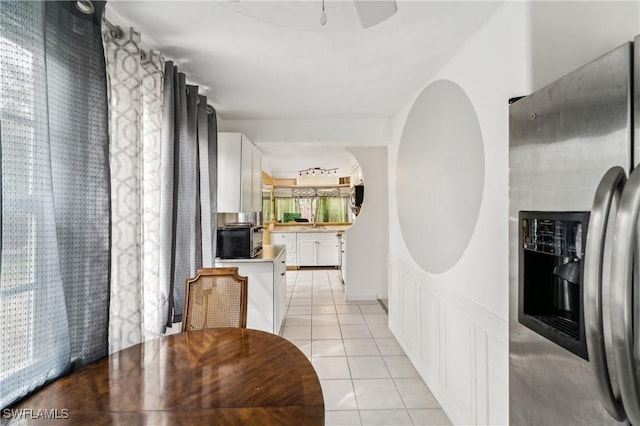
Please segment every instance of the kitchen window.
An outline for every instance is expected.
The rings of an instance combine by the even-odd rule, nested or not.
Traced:
[[[310,222],[349,222],[349,197],[322,197],[292,198],[276,197],[274,200],[274,218],[280,222],[285,222],[292,217],[304,219]]]

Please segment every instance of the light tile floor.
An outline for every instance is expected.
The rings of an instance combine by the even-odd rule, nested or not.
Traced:
[[[299,347],[310,359],[319,377],[322,386],[326,411],[325,425],[451,425],[449,420],[387,327],[387,315],[378,302],[346,302],[339,271],[332,269],[287,271],[287,286],[288,310],[281,334]]]

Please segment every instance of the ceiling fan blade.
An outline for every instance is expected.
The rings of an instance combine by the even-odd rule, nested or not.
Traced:
[[[393,15],[397,10],[397,5],[395,0],[383,0],[365,1],[355,0],[354,4],[362,25],[364,28],[368,28],[381,22]]]

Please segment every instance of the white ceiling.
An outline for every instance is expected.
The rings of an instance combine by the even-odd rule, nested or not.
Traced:
[[[460,46],[499,6],[499,2],[471,1],[398,1],[398,12],[385,21],[368,29],[361,28],[352,2],[326,0],[327,26],[319,25],[322,1],[124,1],[112,0],[107,3],[107,18],[117,25],[134,27],[141,32],[144,46],[161,50],[164,56],[175,61],[190,83],[199,85],[222,120],[319,120],[326,119],[391,118],[413,99],[429,80]],[[302,167],[289,150],[289,168],[325,167],[320,158],[327,153],[308,146],[309,154],[302,155],[307,164]],[[267,164],[271,156],[282,154],[283,148],[274,146],[266,151],[261,145]],[[325,151],[339,152],[342,148],[332,147]],[[281,169],[288,163],[280,157]]]
[[[342,147],[330,146],[314,144],[296,144],[294,149],[290,143],[263,143],[257,145],[263,155],[263,169],[267,171],[275,177],[298,177],[297,171],[318,167],[326,169],[338,168],[338,176],[348,176],[353,170],[357,163],[356,159]]]

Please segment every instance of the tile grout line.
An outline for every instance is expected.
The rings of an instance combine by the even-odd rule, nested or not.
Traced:
[[[332,297],[334,310],[336,313],[336,318],[338,322],[338,326],[340,331],[342,346],[345,353],[345,358],[347,362],[347,366],[349,370],[349,372],[351,387],[356,407],[357,414],[360,425],[362,425],[362,418],[359,404],[357,395],[355,391],[355,386],[353,376],[350,365],[348,356],[346,352],[346,347],[344,341],[344,337],[340,323],[334,296],[332,287]]]
[[[353,393],[359,422],[362,424],[362,418],[357,396],[355,392],[355,388],[353,375],[349,362],[349,356],[347,355],[344,341],[345,339],[342,333],[342,324],[340,321],[335,300],[334,290],[331,286],[330,289],[333,303],[332,305],[336,319],[340,332],[340,341],[342,344],[349,371],[351,386],[351,390]],[[413,420],[409,414],[403,399],[402,398],[394,378],[393,378],[380,350],[378,343],[371,331],[370,324],[367,322],[363,312],[358,304],[358,311],[363,318],[373,341],[381,359],[382,359],[386,369],[389,373],[389,377],[394,381],[394,387],[400,396],[404,409],[413,424]],[[313,318],[313,308],[321,305],[315,305],[314,300],[316,291],[324,291],[324,289],[315,290],[315,282],[312,277],[311,313],[311,326],[313,330],[314,321]],[[314,340],[319,340],[313,338],[313,332],[311,330],[311,348],[312,348]],[[313,348],[311,350],[310,357],[314,356]],[[345,410],[331,410],[334,411],[347,411]],[[392,409],[386,409],[385,411],[390,410],[394,410]]]

